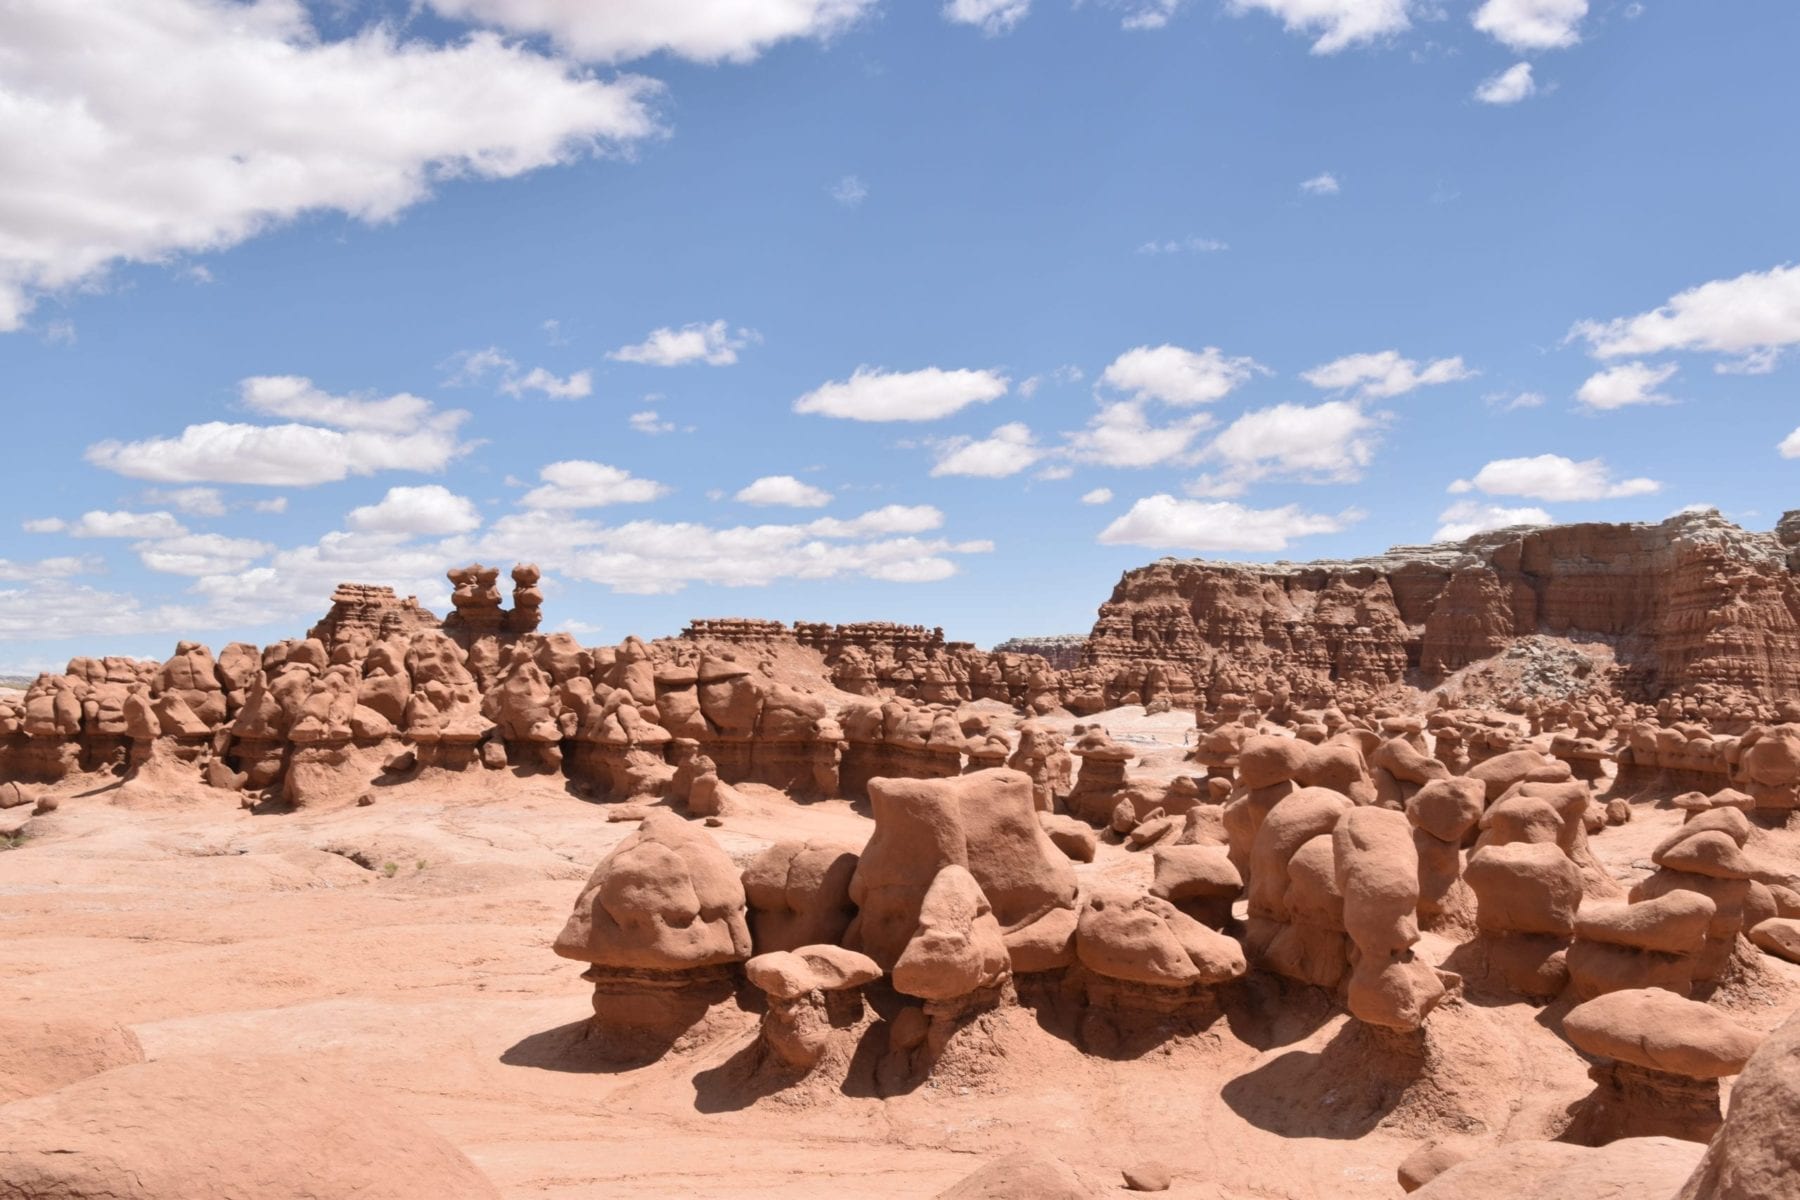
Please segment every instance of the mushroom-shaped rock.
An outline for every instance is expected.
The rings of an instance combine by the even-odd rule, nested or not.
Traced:
[[[737,867],[709,836],[671,812],[655,812],[598,864],[554,946],[557,955],[603,966],[655,970],[682,970],[740,961],[749,956],[751,944],[745,917],[746,899]]]
[[[1010,972],[1009,957],[991,907],[979,884],[966,868],[952,863],[940,869],[921,900],[916,928],[892,968],[894,988],[902,993],[930,1001],[951,1001],[1000,986]]]
[[[1767,918],[1749,929],[1748,936],[1753,944],[1767,952],[1790,962],[1800,963],[1800,918],[1778,916]]]
[[[1800,1140],[1794,1136],[1794,1116],[1800,1112],[1800,1014],[1790,1016],[1750,1057],[1732,1088],[1728,1115],[1701,1162],[1674,1200],[1792,1200],[1800,1191]]]
[[[1578,1005],[1563,1018],[1563,1033],[1577,1049],[1599,1061],[1589,1071],[1597,1087],[1578,1112],[1570,1136],[1598,1143],[1622,1137],[1669,1136],[1705,1141],[1721,1124],[1718,1079],[1741,1071],[1762,1037],[1708,1005],[1680,997],[1660,987],[1613,991]]]
[[[1194,920],[1166,900],[1121,889],[1106,889],[1091,895],[1083,907],[1076,941],[1078,958],[1084,967],[1101,977],[1154,987],[1175,988],[1223,983],[1245,973],[1246,963],[1242,948],[1236,941]]]
[[[791,1067],[806,1070],[816,1065],[829,1047],[835,1030],[855,1028],[865,1012],[860,987],[881,977],[881,970],[870,958],[838,946],[821,944],[757,955],[744,964],[748,980],[768,995],[768,1008],[760,1027],[764,1044]]]
[[[711,838],[671,812],[659,811],[650,816],[600,863],[579,896],[572,914],[553,947],[558,955],[594,964],[582,977],[594,983],[595,1028],[607,1053],[620,1058],[655,1058],[681,1040],[734,992],[731,967],[751,953],[744,888],[737,868]]]
[[[1242,878],[1224,846],[1200,844],[1160,845],[1153,850],[1154,874],[1150,895],[1170,902],[1205,923],[1217,926],[1225,924],[1231,918],[1231,906],[1243,889]]]
[[[1585,1053],[1687,1078],[1714,1079],[1739,1073],[1763,1038],[1712,1006],[1677,996],[1661,988],[1644,988],[1611,993],[1576,1006],[1564,1018],[1563,1029],[1570,1042]]]

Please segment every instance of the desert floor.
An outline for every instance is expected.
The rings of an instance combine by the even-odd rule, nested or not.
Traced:
[[[960,1034],[937,1077],[886,1099],[826,1079],[778,1092],[745,1086],[732,1066],[755,1039],[755,1016],[735,1013],[718,1040],[639,1069],[612,1070],[580,1052],[590,986],[549,947],[592,866],[635,826],[618,805],[590,803],[552,780],[478,771],[382,790],[377,804],[267,813],[240,810],[235,796],[202,788],[89,776],[58,787],[59,810],[32,820],[20,848],[0,853],[0,1009],[115,1020],[133,1028],[151,1058],[220,1051],[291,1055],[328,1063],[417,1116],[462,1148],[509,1197],[930,1197],[996,1154],[1031,1146],[1057,1155],[1094,1182],[1117,1187],[1120,1167],[1158,1158],[1176,1169],[1175,1197],[1395,1197],[1395,1165],[1421,1140],[1461,1130],[1484,1138],[1546,1136],[1590,1089],[1583,1062],[1553,1031],[1556,1010],[1455,1000],[1433,1014],[1422,1070],[1335,1012],[1322,995],[1254,977],[1228,990],[1222,1018],[1202,1030],[1087,1055],[1062,1028],[1015,1008]],[[754,811],[727,817],[715,836],[741,862],[777,838],[831,833],[861,844],[872,823],[848,802],[801,805],[753,787]],[[1800,998],[1800,969],[1767,961],[1718,998],[1745,1024],[1771,1029]],[[1631,823],[1595,837],[1595,850],[1621,879],[1647,871],[1649,850],[1680,814],[1643,798]],[[1145,752],[1147,770],[1177,770],[1191,716],[1144,717],[1140,708],[1097,718]],[[1106,845],[1082,874],[1149,879],[1149,856]],[[1800,837],[1762,831],[1762,849],[1800,863]]]

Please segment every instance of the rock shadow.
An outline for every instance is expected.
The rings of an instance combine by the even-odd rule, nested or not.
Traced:
[[[1422,1040],[1377,1030],[1353,1020],[1346,1023],[1322,1048],[1290,1050],[1225,1083],[1220,1095],[1236,1114],[1259,1128],[1284,1136],[1352,1140],[1369,1134],[1402,1102],[1409,1088],[1423,1076],[1426,1061]]]

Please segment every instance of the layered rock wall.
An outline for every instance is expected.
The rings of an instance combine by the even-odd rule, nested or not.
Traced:
[[[1285,680],[1298,696],[1328,696],[1344,683],[1379,688],[1409,682],[1429,682],[1503,651],[1518,637],[1541,634],[1607,641],[1632,678],[1656,695],[1708,686],[1740,689],[1767,700],[1800,690],[1800,524],[1791,513],[1773,534],[1748,533],[1713,512],[1682,513],[1658,524],[1583,524],[1485,533],[1460,543],[1398,548],[1370,559],[1260,565],[1166,559],[1126,573],[1100,611],[1082,665],[1104,671],[1130,664],[1160,663],[1189,672],[1212,700]]]

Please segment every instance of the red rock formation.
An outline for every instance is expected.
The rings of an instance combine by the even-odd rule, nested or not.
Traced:
[[[1326,700],[1347,684],[1380,688],[1413,680],[1428,682],[1500,652],[1517,638],[1540,633],[1609,643],[1625,676],[1653,694],[1726,687],[1766,699],[1800,690],[1800,578],[1796,578],[1800,522],[1784,518],[1783,533],[1749,534],[1712,512],[1680,514],[1658,524],[1586,524],[1484,533],[1461,543],[1401,548],[1364,560],[1262,565],[1166,559],[1127,573],[1102,608],[1086,649],[1084,667],[1115,671],[1133,664],[1162,663],[1191,672],[1210,701],[1285,680],[1298,700]]]

